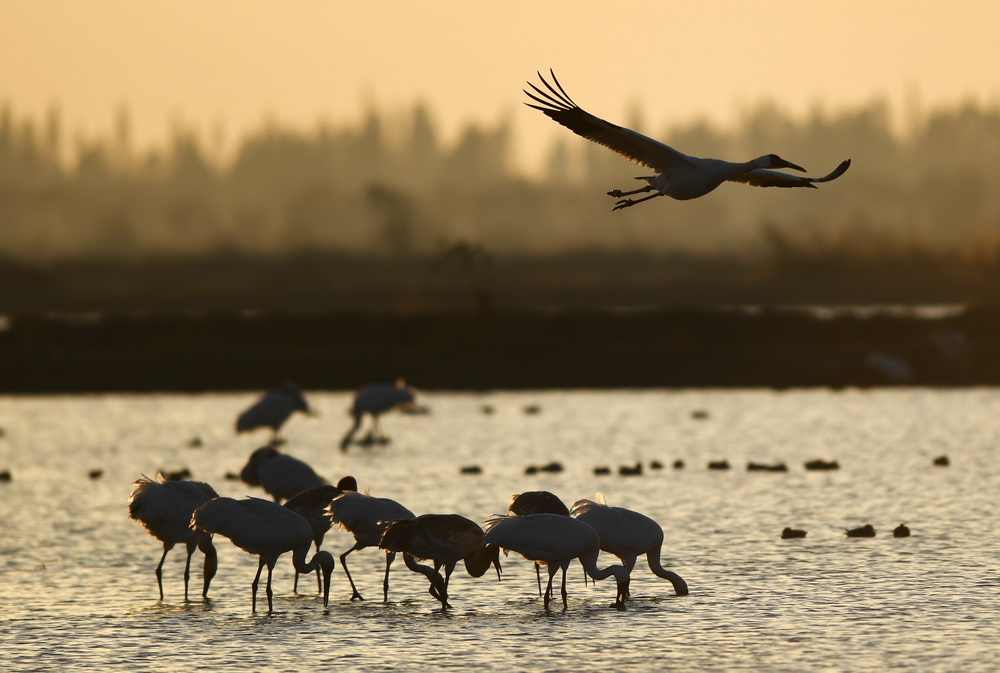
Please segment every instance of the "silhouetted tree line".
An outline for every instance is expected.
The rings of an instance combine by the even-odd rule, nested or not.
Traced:
[[[734,255],[744,258],[776,258],[788,264],[933,254],[993,264],[1000,249],[1000,109],[971,103],[920,115],[903,139],[892,131],[888,104],[876,101],[855,109],[796,118],[772,104],[757,106],[729,131],[699,121],[664,129],[640,129],[693,154],[747,159],[773,150],[821,175],[849,156],[855,163],[843,178],[818,190],[762,190],[730,184],[695,202],[658,201],[613,214],[609,188],[632,188],[634,177],[647,171],[567,132],[553,144],[541,178],[527,178],[510,162],[512,131],[509,118],[490,126],[470,124],[455,143],[443,143],[428,107],[417,105],[408,115],[386,115],[372,109],[360,125],[296,130],[269,124],[244,138],[230,159],[219,160],[211,142],[179,128],[167,146],[151,153],[133,150],[128,113],[119,113],[109,138],[66,140],[58,111],[42,119],[18,119],[10,105],[0,108],[0,257],[26,262],[89,258],[131,259],[209,254],[282,255],[323,251],[395,258],[448,254],[457,244],[494,255],[540,256],[598,251],[613,253]]]

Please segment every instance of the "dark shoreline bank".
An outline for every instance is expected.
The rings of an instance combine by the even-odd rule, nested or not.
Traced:
[[[420,388],[462,390],[546,388],[834,387],[900,384],[931,386],[1000,385],[1000,307],[977,307],[936,318],[895,315],[814,317],[803,312],[770,310],[751,312],[703,309],[621,312],[515,312],[483,316],[455,313],[400,315],[352,313],[245,316],[241,314],[64,316],[12,315],[0,335],[0,394],[27,394],[107,392],[189,392],[264,389],[291,378],[305,389],[349,389],[374,380],[393,380],[401,376]],[[908,362],[914,375],[907,380],[894,380],[867,362],[874,352],[890,353]],[[968,344],[956,352],[946,346],[957,335]]]

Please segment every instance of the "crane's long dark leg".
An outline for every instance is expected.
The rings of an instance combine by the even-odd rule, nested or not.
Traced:
[[[540,568],[539,564],[535,563],[536,576],[538,588],[539,597],[542,597],[541,579],[540,572]]]
[[[269,613],[273,612],[272,596],[273,596],[271,583],[272,577],[273,563],[267,563],[268,573],[266,587],[266,592],[268,603],[268,611]]]
[[[665,195],[659,192],[643,198],[634,200],[630,199],[623,199],[617,202],[615,206],[612,210],[612,212],[625,208],[633,206],[637,204],[658,197]]]
[[[352,595],[351,600],[364,600],[362,595],[357,590],[350,573],[346,561],[346,557],[352,552],[358,549],[362,549],[364,547],[356,544],[340,556],[340,562],[347,576],[352,589]]]
[[[567,608],[567,595],[566,580],[566,576],[568,565],[568,563],[562,566],[562,573],[561,592],[564,609],[565,611]]]
[[[162,569],[167,553],[173,548],[174,543],[163,542],[163,552],[160,560],[155,570],[155,577],[156,575],[159,591],[159,598],[162,602],[164,595],[162,585]]]
[[[547,585],[543,599],[543,604],[545,608],[547,608],[551,599],[553,578],[559,567],[557,564],[552,563],[548,567],[549,576]]]
[[[623,567],[627,570],[630,575],[634,568],[636,563],[637,557],[632,555],[631,557],[623,559],[622,557],[618,557],[622,562]],[[621,598],[622,601],[626,600],[630,598],[630,589],[626,586],[624,594]]]
[[[186,545],[187,556],[185,564],[183,579],[184,577],[184,599],[186,603],[188,600],[188,590],[190,574],[190,568],[191,558],[197,546],[197,542],[191,542]]]
[[[444,587],[442,604],[443,608],[451,608],[450,604],[447,602],[448,596],[448,590],[451,575],[454,570],[456,564],[450,562],[445,565]]]
[[[650,185],[645,185],[647,186],[629,191],[624,191],[617,189],[612,190],[606,193],[615,198],[619,198],[626,196],[652,191],[654,188]]]
[[[262,570],[265,564],[264,558],[260,556],[258,570],[253,581],[251,586],[252,590],[252,612],[255,612],[256,599],[259,580]]]
[[[386,552],[386,565],[383,586],[384,598],[384,602],[387,602],[388,598],[389,584],[389,574],[391,565],[396,555],[396,552]]]

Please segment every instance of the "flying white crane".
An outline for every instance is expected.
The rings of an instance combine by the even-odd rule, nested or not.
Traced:
[[[339,557],[342,566],[352,588],[351,600],[364,599],[356,587],[349,571],[346,558],[353,551],[379,545],[382,535],[389,524],[396,520],[414,518],[414,513],[396,501],[386,498],[376,498],[367,493],[353,492],[346,492],[333,500],[327,508],[331,520],[342,528],[352,533],[356,543]],[[384,601],[387,601],[389,586],[389,571],[396,554],[389,550],[386,554],[386,563],[383,584]]]
[[[659,196],[668,196],[680,200],[694,199],[706,195],[727,180],[762,187],[800,187],[815,188],[815,183],[829,182],[839,177],[850,167],[850,159],[843,161],[831,174],[818,178],[793,175],[769,169],[787,168],[805,172],[804,168],[768,153],[749,162],[737,163],[716,159],[689,156],[635,131],[610,123],[587,112],[573,102],[550,69],[554,86],[538,73],[546,91],[529,82],[535,93],[523,90],[536,104],[526,103],[577,134],[601,145],[641,165],[656,171],[656,175],[636,177],[647,183],[645,187],[629,191],[613,190],[607,194],[619,200],[612,210],[620,210]],[[649,192],[653,194],[635,200],[622,197]]]
[[[354,422],[342,439],[340,445],[341,451],[346,451],[360,426],[364,415],[369,414],[373,420],[373,427],[371,433],[371,441],[378,443],[384,443],[388,441],[382,432],[378,419],[381,414],[401,406],[412,405],[416,399],[413,390],[401,379],[394,384],[386,383],[376,383],[367,385],[356,392],[350,412]]]
[[[597,568],[597,561],[600,551],[600,539],[595,529],[583,522],[567,516],[545,513],[521,516],[497,516],[485,521],[484,544],[497,546],[505,550],[513,550],[528,559],[548,567],[549,577],[543,600],[546,609],[551,601],[553,577],[558,570],[562,569],[562,580],[561,591],[564,610],[567,606],[566,570],[572,560],[578,558],[589,576],[597,581],[613,575],[617,583],[616,601],[611,606],[624,610],[624,601],[628,594],[629,573],[623,566],[613,565],[603,569]]]
[[[265,427],[272,428],[272,443],[279,443],[279,430],[287,420],[296,410],[309,415],[313,414],[301,390],[294,384],[286,381],[281,388],[267,392],[252,405],[240,414],[236,420],[235,427],[237,434],[252,431],[258,428]]]
[[[600,538],[600,549],[618,557],[627,571],[631,573],[640,554],[645,554],[651,571],[659,577],[669,580],[678,596],[683,596],[689,593],[686,582],[677,574],[662,567],[660,555],[664,537],[662,527],[651,518],[636,511],[620,507],[608,506],[603,493],[597,493],[597,502],[583,498],[572,505],[571,516],[592,526],[597,532]]]
[[[307,574],[318,568],[323,570],[323,607],[328,606],[330,576],[334,567],[334,557],[327,551],[317,551],[308,563],[304,560],[313,543],[313,532],[308,522],[296,513],[274,502],[257,498],[238,500],[219,496],[195,510],[190,522],[192,529],[223,535],[246,552],[259,555],[259,566],[252,584],[252,611],[255,612],[258,583],[263,567],[267,565],[268,573],[266,591],[269,612],[273,611],[271,580],[272,571],[280,555],[289,551],[293,553],[293,565],[298,573]]]
[[[179,542],[187,547],[187,556],[184,572],[184,600],[188,600],[189,572],[191,557],[196,547],[204,553],[203,584],[202,596],[206,597],[211,582],[217,570],[217,554],[209,533],[197,533],[189,527],[192,514],[196,508],[219,495],[208,483],[192,481],[167,481],[161,473],[155,482],[146,477],[136,480],[128,501],[129,516],[143,525],[149,533],[163,543],[163,552],[155,571],[161,602],[164,597],[162,583],[162,569],[167,553]]]
[[[474,577],[482,577],[492,564],[496,567],[498,581],[502,572],[499,560],[499,547],[483,545],[483,530],[478,524],[457,514],[426,514],[415,518],[393,521],[384,531],[379,546],[383,550],[402,553],[407,567],[426,576],[431,583],[430,594],[440,601],[443,609],[451,607],[448,602],[448,589],[451,575],[459,561],[464,561],[467,572]],[[434,568],[416,563],[416,559],[434,561]],[[445,570],[443,580],[439,572],[442,566]]]
[[[306,489],[300,492],[286,501],[283,506],[300,515],[309,523],[312,529],[315,548],[319,551],[326,533],[332,525],[327,509],[331,501],[346,491],[357,491],[357,480],[352,476],[345,476],[339,480],[336,486],[327,484]],[[297,593],[298,573],[296,573],[292,591]],[[320,582],[320,575],[317,571],[317,578]]]
[[[283,453],[269,444],[254,451],[241,471],[239,479],[251,486],[260,486],[278,502],[289,499],[305,490],[328,484],[327,480],[317,475],[313,468],[303,461]]]

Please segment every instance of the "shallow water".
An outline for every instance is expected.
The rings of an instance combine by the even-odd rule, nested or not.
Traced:
[[[319,418],[294,417],[285,428],[287,452],[308,462],[331,481],[352,473],[375,494],[399,500],[416,512],[456,512],[478,521],[505,510],[513,493],[549,489],[569,503],[602,490],[610,503],[641,510],[665,528],[664,564],[686,578],[692,594],[676,598],[669,584],[637,565],[626,612],[608,609],[616,591],[612,579],[585,586],[578,565],[570,569],[568,610],[542,608],[531,563],[513,554],[504,560],[503,582],[456,573],[446,614],[426,592],[426,581],[396,561],[388,604],[381,601],[382,553],[369,548],[350,555],[350,568],[366,601],[349,602],[350,589],[340,568],[335,569],[328,611],[315,594],[292,594],[291,562],[282,560],[274,572],[275,612],[250,614],[250,586],[257,560],[217,536],[220,568],[207,601],[183,602],[183,553],[175,547],[164,566],[165,601],[159,602],[153,572],[162,546],[126,515],[125,502],[136,477],[185,466],[225,496],[263,493],[225,478],[268,438],[265,434],[234,436],[231,423],[256,394],[0,397],[0,469],[10,469],[13,480],[0,486],[0,653],[5,670],[227,670],[298,671],[313,668],[377,671],[486,667],[511,671],[659,670],[995,670],[1000,664],[1000,630],[996,626],[1000,562],[996,495],[1000,477],[994,448],[1000,438],[1000,390],[572,391],[421,394],[429,415],[386,415],[382,424],[394,441],[386,448],[342,454],[336,445],[346,426],[347,392],[307,393]],[[648,468],[642,477],[595,476],[592,468],[639,462]],[[801,465],[811,458],[839,459],[840,471],[807,473]],[[330,531],[323,546],[338,555],[354,542],[347,533]],[[788,473],[746,472],[750,461],[786,461]],[[842,530],[871,522],[879,532],[874,539],[847,539]],[[562,462],[563,473],[524,475],[526,465]],[[784,526],[806,528],[805,540],[779,540]],[[893,539],[890,530],[904,520],[914,532],[911,538]],[[192,597],[200,588],[200,552],[192,561]],[[734,468],[724,472],[706,470],[707,461],[726,458]],[[931,460],[948,453],[951,467],[933,467]],[[464,465],[481,465],[481,475],[461,475]],[[522,412],[529,403],[541,407],[537,416]],[[676,457],[687,462],[683,470],[670,469]],[[86,475],[96,467],[105,471],[97,481]],[[202,438],[202,448],[187,447],[192,437]],[[652,459],[667,468],[650,472]],[[300,591],[315,586],[304,576]]]

